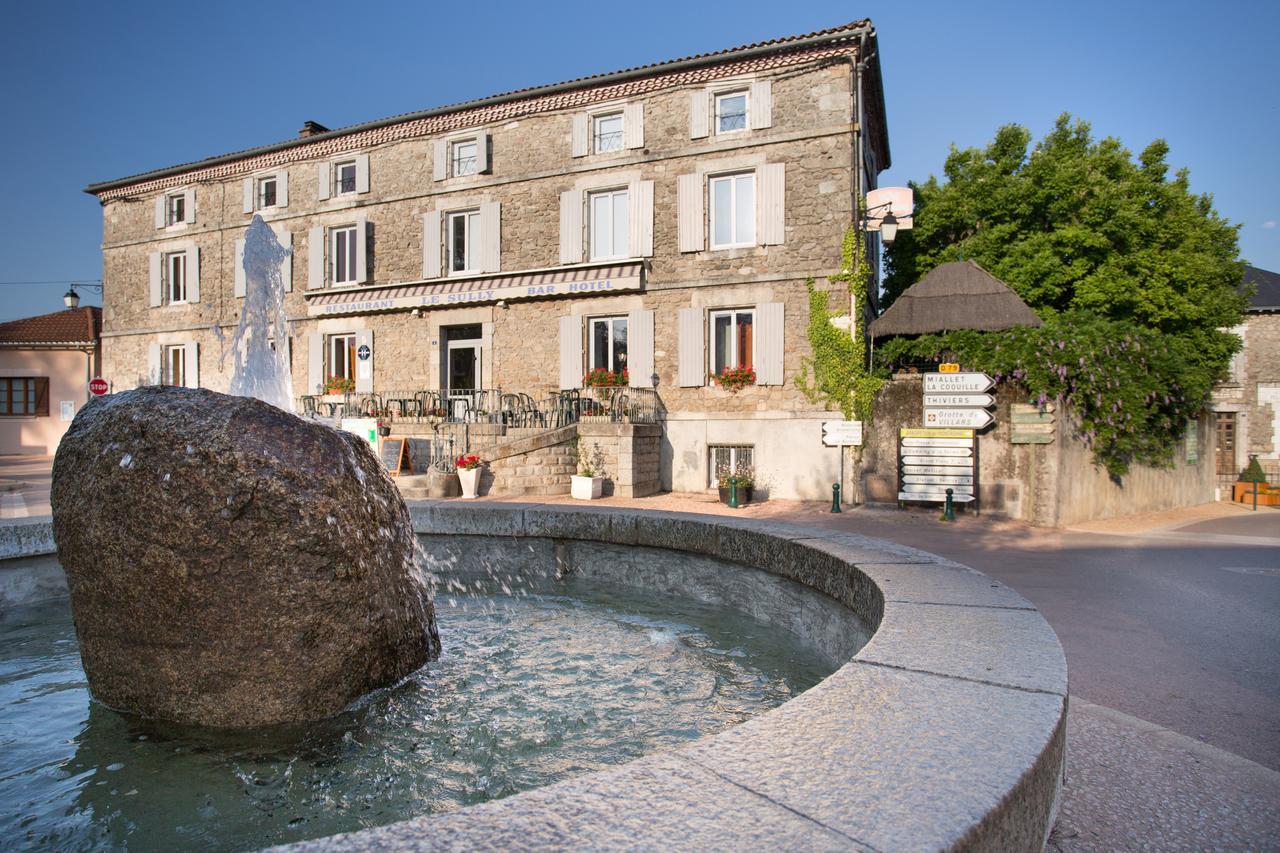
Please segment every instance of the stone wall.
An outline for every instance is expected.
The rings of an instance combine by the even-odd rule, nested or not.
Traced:
[[[1251,455],[1256,455],[1272,483],[1280,482],[1280,356],[1280,313],[1253,311],[1246,315],[1245,324],[1233,330],[1244,340],[1243,350],[1236,356],[1229,378],[1214,389],[1214,411],[1234,414],[1236,427],[1236,452],[1231,462],[1232,472],[1222,474],[1218,481],[1225,498],[1230,499],[1230,488],[1246,465]]]

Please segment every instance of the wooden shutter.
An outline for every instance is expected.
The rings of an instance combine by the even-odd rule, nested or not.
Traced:
[[[184,215],[183,222],[186,224],[194,224],[196,221],[196,192],[193,188],[184,192]]]
[[[694,139],[704,138],[708,136],[710,131],[710,105],[709,92],[701,90],[690,93],[690,137]]]
[[[283,286],[285,292],[292,292],[293,252],[292,253],[293,235],[285,226],[280,226],[280,230],[276,232],[277,240],[287,253],[280,265],[280,273]]]
[[[588,152],[589,127],[590,117],[585,113],[579,113],[572,116],[571,135],[571,157],[584,157]]]
[[[757,167],[756,178],[757,187],[756,228],[757,242],[761,245],[770,245],[783,244],[785,237],[785,163],[772,163]]]
[[[582,351],[582,319],[578,316],[562,316],[559,321],[560,355],[560,389],[575,389],[581,387],[584,373]]]
[[[163,376],[161,358],[162,349],[160,344],[156,343],[151,343],[148,348],[148,369],[147,382],[144,384],[157,385],[162,384]]]
[[[624,108],[623,122],[624,136],[624,147],[628,149],[644,148],[644,106],[642,102],[627,103]]]
[[[49,416],[50,409],[49,400],[49,377],[35,377],[33,381],[35,386],[35,409],[34,414],[38,417],[42,416],[45,417]]]
[[[244,267],[244,259],[246,239],[240,238],[235,241],[233,284],[233,292],[235,297],[242,298],[246,296],[247,287],[246,274]]]
[[[371,225],[364,216],[357,216],[356,221],[356,283],[366,283],[369,277],[368,260],[368,244],[371,238]]]
[[[635,388],[651,388],[654,369],[654,320],[655,312],[651,310],[638,310],[628,313],[628,345],[627,350],[628,360],[629,386]]]
[[[325,283],[325,244],[326,236],[325,227],[317,226],[308,230],[308,278],[307,289],[311,290],[324,288]]]
[[[369,154],[361,154],[356,156],[355,160],[356,166],[356,190],[357,194],[369,193]]]
[[[332,186],[332,164],[327,161],[317,164],[317,199],[322,201],[330,198]]]
[[[155,200],[154,219],[155,228],[160,229],[166,227],[166,212],[167,196],[163,194]]]
[[[308,355],[307,394],[318,394],[322,391],[325,377],[323,375],[323,358],[324,336],[318,333],[308,335]]]
[[[477,172],[483,174],[488,174],[492,172],[491,140],[490,134],[486,132],[482,132],[476,136],[477,154]]]
[[[277,190],[277,207],[288,207],[288,171],[282,171],[276,174]]]
[[[442,249],[441,226],[441,212],[436,209],[428,211],[422,215],[423,222],[422,247],[423,279],[439,278],[442,274]]]
[[[784,305],[780,302],[757,304],[756,311],[755,365],[758,385],[783,385],[784,351]]]
[[[772,107],[771,80],[754,80],[750,87],[750,101],[749,108],[751,129],[765,129],[772,126]]]
[[[199,363],[199,344],[195,342],[190,342],[184,345],[185,371],[185,388],[200,388]]]
[[[678,363],[679,385],[683,387],[696,387],[705,385],[707,375],[704,340],[704,312],[699,308],[684,308],[679,310],[678,321]]]
[[[654,216],[653,207],[654,183],[651,179],[631,183],[628,189],[629,205],[630,250],[629,255],[633,257],[649,257],[653,255],[653,238]]]
[[[703,207],[703,181],[701,176],[697,174],[678,175],[677,192],[679,247],[680,252],[694,252],[703,250],[705,243],[705,227]]]
[[[364,330],[355,332],[355,341],[357,353],[356,364],[355,390],[359,393],[372,393],[374,389],[373,379],[374,361],[373,330]],[[368,346],[370,354],[368,360],[361,360],[358,355],[361,346]]]
[[[255,207],[255,179],[251,178],[245,178],[242,183],[243,195],[242,211],[246,214],[253,214]]]
[[[576,264],[582,262],[583,250],[582,194],[578,189],[561,192],[560,199],[560,264]]]
[[[479,207],[481,239],[479,256],[480,264],[480,271],[486,273],[495,273],[500,270],[501,250],[501,206],[499,202],[484,202]]]
[[[448,143],[444,140],[435,140],[433,146],[433,181],[439,181],[444,180],[448,175]]]
[[[148,255],[149,269],[149,307],[159,307],[162,303],[162,252],[153,252]]]
[[[189,243],[187,249],[187,257],[186,261],[187,271],[187,302],[192,303],[200,302],[200,248],[193,243]]]

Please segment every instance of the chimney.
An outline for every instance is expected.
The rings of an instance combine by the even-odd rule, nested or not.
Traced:
[[[328,128],[314,121],[306,120],[298,132],[299,138],[305,138],[328,132]]]

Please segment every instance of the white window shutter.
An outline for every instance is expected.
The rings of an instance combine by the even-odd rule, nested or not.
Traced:
[[[440,181],[446,179],[448,175],[448,155],[449,147],[447,141],[443,140],[435,140],[433,147],[433,181]]]
[[[155,200],[154,223],[157,229],[166,227],[166,213],[167,195],[162,195]]]
[[[480,249],[480,271],[486,273],[494,273],[500,271],[501,253],[501,207],[499,202],[486,202],[481,204],[479,209],[480,217],[481,240]]]
[[[425,212],[422,217],[423,221],[422,251],[423,279],[432,279],[442,277],[442,255],[441,214],[440,210],[436,209]]]
[[[245,178],[242,183],[243,191],[243,198],[242,211],[246,214],[250,214],[254,212],[255,204],[255,180],[252,178]]]
[[[749,107],[750,119],[750,125],[752,129],[765,129],[772,126],[772,104],[771,81],[766,79],[753,81],[750,88],[750,103]]]
[[[324,340],[322,334],[316,333],[308,335],[308,365],[307,394],[319,394],[322,390],[324,381],[323,370],[323,350]]]
[[[571,157],[584,157],[588,152],[589,126],[590,118],[585,112],[572,115],[571,138]]]
[[[623,124],[624,128],[624,146],[628,149],[644,148],[644,106],[642,102],[627,103],[624,108]]]
[[[189,243],[187,251],[187,302],[195,303],[200,301],[200,248],[193,243]]]
[[[374,389],[373,381],[374,359],[374,343],[372,330],[364,330],[355,332],[355,341],[357,353],[356,364],[355,391],[359,393],[372,393]],[[369,358],[363,360],[359,358],[359,350],[367,345],[369,352]]]
[[[690,138],[695,139],[708,137],[710,130],[710,100],[708,91],[703,90],[690,93]]]
[[[707,377],[704,338],[704,312],[699,308],[681,308],[678,317],[678,378],[680,387],[696,387],[706,385]]]
[[[770,163],[757,168],[756,180],[757,184],[756,230],[757,240],[760,245],[770,245],[783,244],[785,237],[785,163]]]
[[[364,194],[369,192],[370,181],[369,170],[369,154],[361,154],[356,156],[356,192],[359,194]]]
[[[281,230],[276,232],[277,239],[281,246],[288,251],[280,266],[280,273],[283,286],[285,292],[292,292],[293,251],[292,253],[293,239],[292,232],[282,225]]]
[[[366,283],[369,277],[368,260],[368,246],[371,231],[370,224],[364,215],[356,218],[356,283]]]
[[[628,188],[630,241],[629,255],[633,257],[649,257],[653,255],[653,235],[654,215],[653,211],[654,181],[650,180],[634,181]]]
[[[196,342],[190,342],[184,345],[185,353],[185,387],[192,388],[200,388],[199,363],[199,344]]]
[[[582,194],[577,189],[561,192],[560,199],[560,264],[576,264],[582,262],[583,250]]]
[[[491,141],[490,133],[482,132],[476,136],[477,154],[477,172],[483,174],[490,174],[492,170]]]
[[[703,178],[697,174],[678,175],[677,192],[679,251],[684,252],[703,251],[705,244],[705,228],[703,206]]]
[[[196,215],[197,212],[196,207],[197,203],[196,192],[193,188],[184,192],[185,199],[184,206],[184,217],[183,222],[186,224],[194,224],[197,218]]]
[[[755,346],[756,350],[754,358],[758,385],[783,385],[784,339],[784,304],[780,302],[757,304],[755,323],[757,324]]]
[[[160,344],[156,343],[151,343],[148,348],[148,367],[147,384],[153,385],[157,385],[161,384],[163,379],[161,357],[162,359],[162,349]]]
[[[324,288],[325,282],[325,248],[326,236],[324,227],[317,226],[308,230],[308,278],[307,289],[311,290]]]
[[[149,307],[159,307],[162,303],[162,253],[154,252],[148,255],[149,269]]]
[[[628,313],[628,360],[629,386],[635,388],[652,388],[652,375],[654,371],[654,320],[655,312],[651,310],[639,310]]]
[[[317,199],[322,201],[330,198],[332,183],[332,165],[328,160],[317,164]]]
[[[245,297],[247,292],[246,273],[244,268],[245,238],[239,238],[235,242],[233,285],[233,292],[235,297],[241,298]]]
[[[280,207],[288,207],[288,171],[282,171],[276,174],[277,188],[277,205]]]
[[[562,316],[559,321],[560,355],[560,389],[575,389],[581,387],[584,373],[582,351],[582,319],[578,316]]]

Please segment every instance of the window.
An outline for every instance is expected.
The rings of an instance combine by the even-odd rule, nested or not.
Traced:
[[[186,193],[169,194],[166,198],[166,214],[165,223],[168,225],[180,224],[186,221]]]
[[[589,221],[590,255],[591,260],[629,257],[629,205],[628,190],[622,189],[589,194],[590,217]]]
[[[596,153],[600,153],[621,150],[624,144],[623,127],[623,112],[617,112],[593,117],[593,148]]]
[[[332,280],[335,285],[353,283],[357,282],[357,242],[358,230],[357,225],[331,229],[332,241]]]
[[[718,485],[720,477],[738,473],[747,473],[754,468],[753,447],[742,445],[725,445],[719,446],[711,445],[709,449],[709,487],[714,488]]]
[[[356,338],[355,334],[334,334],[326,336],[324,355],[326,380],[335,379],[354,382],[355,376],[355,347]]]
[[[181,304],[187,302],[186,252],[169,253],[164,256],[164,287],[165,301],[169,304]]]
[[[276,176],[272,175],[267,177],[259,178],[257,182],[257,191],[256,195],[258,209],[274,207],[278,204],[278,185]]]
[[[737,91],[715,95],[715,126],[717,134],[722,134],[745,130],[748,126],[748,95],[746,91]]]
[[[478,259],[476,250],[479,233],[480,212],[476,210],[448,213],[447,224],[448,269],[450,273],[462,273],[478,271]]]
[[[478,142],[475,138],[451,143],[451,172],[454,177],[477,174],[478,168]]]
[[[162,368],[161,384],[176,386],[186,386],[186,347],[182,345],[162,346]]]
[[[589,356],[590,370],[602,369],[620,374],[627,367],[627,340],[628,322],[626,317],[604,317],[589,319]]]
[[[0,416],[48,416],[48,377],[0,377]]]
[[[357,163],[353,160],[338,162],[334,164],[334,195],[355,194],[357,187]]]
[[[735,367],[754,367],[754,309],[731,309],[711,312],[710,317],[712,344],[712,374],[721,374],[725,368]]]
[[[751,172],[731,175],[712,177],[710,181],[711,211],[711,248],[722,248],[750,246],[755,244],[755,173]]]

